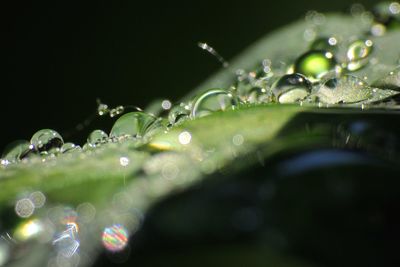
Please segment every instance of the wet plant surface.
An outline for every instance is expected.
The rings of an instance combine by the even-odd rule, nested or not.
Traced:
[[[220,265],[243,266],[399,266],[396,244],[400,237],[398,207],[400,201],[398,191],[400,140],[400,128],[397,124],[400,83],[400,3],[381,3],[371,13],[356,5],[351,14],[326,14],[307,12],[305,19],[272,33],[251,47],[234,61],[228,63],[211,47],[203,43],[198,46],[214,55],[224,68],[177,104],[164,99],[155,102],[144,110],[131,106],[110,107],[98,100],[97,117],[115,120],[110,132],[94,128],[84,144],[72,144],[53,129],[40,129],[28,140],[15,141],[6,148],[1,159],[0,182],[3,192],[0,196],[1,212],[0,266],[108,266],[116,264],[155,266],[168,264],[174,266]]]

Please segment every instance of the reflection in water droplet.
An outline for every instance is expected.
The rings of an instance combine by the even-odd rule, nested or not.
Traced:
[[[347,69],[350,71],[355,71],[365,66],[368,62],[367,57],[371,54],[373,47],[373,42],[370,40],[357,40],[350,45],[347,51],[347,57],[349,61],[347,65]]]
[[[207,91],[195,98],[193,106],[191,112],[191,118],[198,118],[206,116],[214,112],[218,111],[222,111],[234,108],[237,103],[236,99],[231,94],[224,90],[220,89],[212,89]]]
[[[35,207],[33,202],[28,198],[25,198],[18,200],[15,206],[15,211],[18,216],[23,218],[27,218],[31,216],[33,214]]]
[[[273,93],[275,98],[277,102],[282,103],[291,103],[296,102],[305,98],[310,94],[311,90],[311,84],[306,77],[300,74],[297,73],[285,75],[275,82],[272,88]]]
[[[108,136],[104,131],[100,130],[93,130],[89,135],[87,139],[87,143],[92,147],[95,147],[108,142]]]
[[[143,112],[130,112],[120,117],[115,123],[112,128],[110,135],[111,138],[116,138],[133,137],[140,138],[146,136],[150,136],[157,131],[162,127],[159,120],[155,117]]]
[[[108,107],[108,105],[101,103],[101,102],[98,98],[97,103],[98,103],[97,112],[100,117],[101,116],[108,114],[110,111]]]
[[[182,122],[188,118],[190,113],[190,110],[186,108],[184,104],[182,104],[180,105],[174,106],[170,111],[168,115],[168,119],[170,124],[173,125],[178,124],[181,122]]]
[[[61,148],[61,153],[68,153],[77,152],[81,151],[81,147],[72,143],[68,142],[69,143],[65,143]]]
[[[31,152],[32,152],[31,147],[29,142],[24,140],[18,140],[8,145],[5,149],[2,156],[3,160],[8,164],[17,162],[26,156]]]
[[[116,224],[105,228],[102,234],[102,242],[105,248],[110,251],[114,252],[118,252],[122,250],[126,247],[128,240],[128,233],[126,229],[121,225],[120,224]]]
[[[34,147],[34,148],[40,152],[48,151],[54,148],[60,148],[63,144],[64,143],[62,138],[60,134],[53,130],[49,129],[44,129],[37,132],[33,135],[31,139],[31,143]]]
[[[128,163],[130,162],[129,158],[125,157],[120,157],[119,161],[121,166],[125,167],[130,164]]]
[[[312,50],[302,55],[296,60],[294,68],[294,72],[296,72],[304,75],[312,81],[317,81],[329,72],[334,71],[336,66],[336,61],[332,53],[324,50]]]
[[[323,103],[331,104],[346,103],[356,103],[367,99],[372,96],[373,91],[363,80],[354,76],[348,75],[344,75],[343,77],[330,79],[320,86],[316,93],[316,97]]]

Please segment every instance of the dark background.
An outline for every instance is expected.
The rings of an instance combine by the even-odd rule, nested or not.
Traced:
[[[310,1],[195,1],[181,3],[146,1],[112,1],[95,3],[62,1],[37,1],[33,3],[14,2],[1,7],[4,30],[2,32],[2,64],[4,69],[1,84],[2,93],[0,99],[2,113],[0,151],[8,143],[16,139],[29,139],[34,132],[42,128],[53,128],[63,134],[96,110],[96,97],[111,106],[130,104],[143,107],[153,99],[162,97],[176,101],[220,67],[216,59],[197,47],[197,42],[204,41],[216,48],[228,61],[250,44],[268,32],[302,17],[307,10],[328,11],[347,11],[351,3],[346,0],[327,1],[315,0]],[[68,141],[83,142],[88,130],[70,137]],[[359,1],[369,9],[376,1]]]

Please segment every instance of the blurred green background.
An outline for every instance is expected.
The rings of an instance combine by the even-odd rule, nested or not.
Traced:
[[[145,107],[152,99],[161,97],[176,101],[220,67],[216,59],[197,47],[197,41],[207,42],[218,50],[228,61],[250,44],[268,32],[302,17],[307,10],[347,12],[351,4],[348,0],[325,1],[188,1],[184,3],[145,1],[112,1],[95,3],[60,1],[38,1],[34,3],[2,3],[4,33],[3,38],[2,61],[4,69],[1,88],[3,93],[0,99],[3,113],[0,149],[15,139],[28,139],[39,128],[52,128],[63,133],[83,120],[95,110],[97,97],[111,106],[129,104]],[[82,144],[88,131],[93,129],[94,125],[83,132],[68,139]],[[376,1],[359,1],[369,9]]]

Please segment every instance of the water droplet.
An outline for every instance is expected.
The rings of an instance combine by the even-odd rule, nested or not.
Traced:
[[[116,224],[105,228],[102,234],[102,242],[105,248],[110,251],[115,252],[117,252],[123,250],[126,246],[128,242],[128,234],[127,230],[123,226],[119,224]]]
[[[32,202],[33,203],[35,208],[39,208],[43,207],[46,201],[46,197],[42,192],[38,191],[37,191],[30,194],[29,198]]]
[[[108,142],[108,136],[104,131],[100,130],[93,130],[89,135],[87,139],[87,143],[92,147],[96,147],[100,145]]]
[[[48,151],[51,149],[56,148],[60,148],[63,144],[64,143],[62,138],[60,134],[53,130],[49,129],[42,129],[34,134],[31,139],[31,143],[34,147],[34,148],[40,152]]]
[[[168,115],[168,119],[170,124],[173,125],[180,124],[178,123],[182,122],[188,118],[190,114],[190,110],[185,107],[185,104],[181,104],[181,105],[174,106],[170,111]]]
[[[302,55],[296,60],[294,68],[294,72],[303,74],[313,82],[319,80],[326,74],[331,71],[335,70],[336,65],[336,61],[332,53],[328,51],[322,50],[312,50]]]
[[[307,78],[300,74],[297,73],[285,75],[275,82],[272,88],[273,93],[275,98],[277,102],[282,103],[292,103],[301,100],[305,98],[310,94],[311,90],[311,84]]]
[[[224,90],[220,89],[210,89],[202,94],[195,98],[193,106],[191,112],[191,118],[198,118],[206,116],[214,112],[219,111],[224,111],[229,109],[233,109],[237,105],[237,101],[231,94]]]
[[[6,147],[1,158],[8,164],[17,162],[28,155],[32,151],[31,146],[29,142],[24,140],[19,140],[13,142]]]
[[[125,114],[118,119],[113,126],[111,130],[110,137],[115,138],[133,137],[140,138],[146,135],[151,135],[161,128],[160,121],[155,117],[146,113],[142,112],[131,112],[126,114]]]
[[[316,39],[311,45],[310,48],[312,50],[321,50],[328,51],[332,53],[336,51],[337,49],[337,39],[334,37],[330,37],[326,38],[326,37]]]
[[[373,49],[373,42],[370,40],[357,40],[350,45],[347,51],[347,57],[349,61],[347,65],[347,69],[350,71],[354,71],[358,70],[363,67],[368,63],[367,57],[370,55]]]
[[[110,111],[108,107],[108,105],[101,103],[101,102],[98,98],[97,101],[97,105],[98,103],[97,112],[99,116],[102,116],[108,114]]]
[[[129,158],[125,157],[120,157],[119,161],[121,166],[125,167],[129,165],[130,161]]]
[[[112,118],[123,113],[125,109],[124,108],[123,106],[118,106],[115,108],[110,110],[110,117]]]
[[[373,92],[369,86],[361,79],[357,77],[349,75],[345,75],[340,78],[333,78],[328,80],[323,84],[319,88],[316,93],[316,96],[320,102],[329,104],[348,103],[356,103],[361,101],[366,100],[371,97]]]
[[[63,153],[69,153],[81,151],[81,147],[78,145],[73,144],[73,143],[68,142],[66,143],[62,146],[60,150],[62,154]]]

